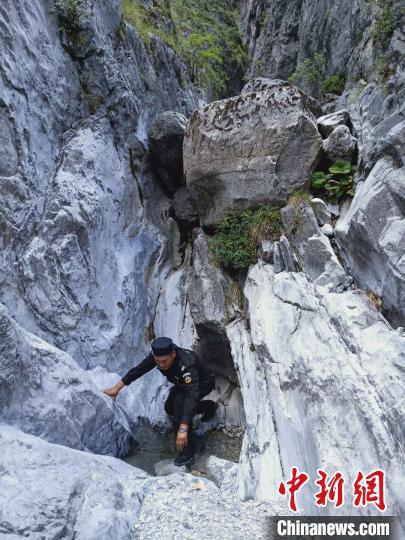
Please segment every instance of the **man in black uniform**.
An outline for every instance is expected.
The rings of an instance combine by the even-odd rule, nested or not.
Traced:
[[[194,455],[192,425],[194,415],[203,414],[202,421],[209,421],[214,415],[218,404],[210,400],[200,400],[205,396],[215,387],[215,379],[213,371],[202,364],[197,356],[193,351],[176,346],[170,338],[161,337],[154,340],[151,345],[152,351],[141,363],[128,371],[114,387],[103,390],[106,394],[115,399],[121,389],[156,367],[174,385],[170,390],[169,395],[164,405],[166,413],[172,417],[173,426],[176,437],[176,448],[178,452],[174,462],[178,466],[191,464],[194,460]]]

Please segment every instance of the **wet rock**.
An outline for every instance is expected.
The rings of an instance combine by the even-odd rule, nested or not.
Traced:
[[[193,113],[187,126],[184,144],[184,165],[187,184],[199,204],[200,217],[204,225],[215,225],[221,220],[227,208],[243,209],[269,202],[285,201],[288,195],[308,182],[309,176],[317,159],[321,144],[321,138],[317,130],[314,117],[308,105],[305,95],[293,86],[279,81],[261,92],[255,91],[212,103]]]
[[[4,306],[0,305],[0,417],[2,421],[19,427],[29,433],[40,436],[48,441],[78,449],[102,454],[123,455],[127,452],[131,438],[129,422],[125,412],[95,386],[88,374],[78,366],[70,356],[24,330],[15,323]]]
[[[351,161],[356,147],[356,143],[357,139],[351,135],[349,128],[343,125],[337,127],[329,136],[328,138],[323,141],[323,149],[326,155],[331,161],[340,160],[344,160]]]
[[[184,183],[183,178],[183,142],[185,129],[187,122],[186,117],[178,112],[171,111],[167,111],[157,116],[152,123],[149,130],[149,143],[152,156],[152,164],[156,173],[169,193],[172,194]]]
[[[183,473],[187,473],[187,466],[177,466],[173,463],[173,459],[166,459],[158,462],[154,464],[154,469],[156,476],[166,476],[172,474]]]
[[[331,225],[331,212],[326,203],[322,199],[318,198],[313,198],[311,201],[311,206],[314,212],[319,226],[323,226],[323,225],[327,224]]]
[[[329,137],[336,128],[340,126],[346,126],[349,120],[349,114],[347,110],[341,110],[319,117],[317,120],[317,125],[324,139],[325,138]]]
[[[396,168],[390,160],[384,158],[377,163],[365,181],[359,184],[347,213],[336,222],[335,231],[344,258],[359,286],[374,291],[382,300],[386,315],[393,324],[401,325],[405,319],[405,276],[404,263],[405,243],[405,224],[403,218],[405,199],[405,168]]]

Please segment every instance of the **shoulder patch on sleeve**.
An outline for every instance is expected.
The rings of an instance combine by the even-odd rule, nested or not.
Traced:
[[[192,382],[191,374],[189,373],[184,373],[183,375],[183,379],[186,384],[188,384]]]

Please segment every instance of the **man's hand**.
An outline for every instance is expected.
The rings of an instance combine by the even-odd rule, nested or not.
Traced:
[[[126,386],[121,382],[123,381],[119,381],[114,387],[104,389],[104,390],[101,391],[110,397],[115,400],[119,392],[123,386]]]
[[[177,433],[176,438],[176,449],[179,451],[183,450],[188,444],[188,431],[183,432],[179,430]],[[183,428],[188,429],[188,425],[184,424],[180,424],[180,428]]]

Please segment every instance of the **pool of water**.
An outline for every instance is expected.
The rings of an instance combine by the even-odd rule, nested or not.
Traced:
[[[134,435],[135,441],[131,444],[129,455],[123,460],[130,464],[144,470],[154,476],[154,464],[164,459],[174,459],[175,455],[174,433],[165,434],[158,431],[149,426],[139,426]],[[217,430],[210,432],[207,436],[204,454],[214,455],[220,458],[235,462],[239,461],[242,439],[241,437],[231,437],[222,431]]]

